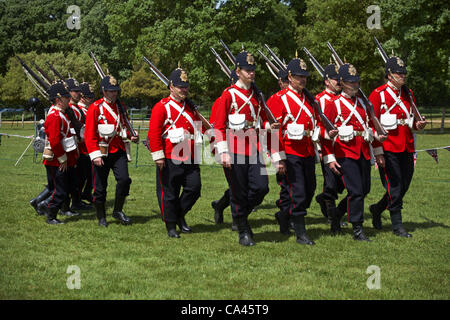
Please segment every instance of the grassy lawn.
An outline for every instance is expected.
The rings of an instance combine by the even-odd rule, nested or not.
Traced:
[[[438,150],[439,165],[425,152],[419,152],[414,179],[404,201],[404,226],[414,235],[410,240],[393,236],[388,211],[383,216],[384,231],[377,231],[372,228],[368,206],[381,197],[383,191],[377,170],[372,169],[372,189],[365,202],[365,231],[374,242],[360,243],[352,240],[351,226],[345,227],[343,236],[332,237],[316,202],[313,202],[306,219],[308,234],[317,243],[313,247],[297,245],[294,236],[288,237],[280,235],[274,216],[279,189],[274,176],[270,176],[270,191],[263,203],[250,217],[257,245],[251,248],[239,246],[237,233],[231,231],[231,214],[227,208],[224,225],[215,225],[210,203],[222,195],[227,186],[221,166],[201,166],[202,182],[202,196],[187,217],[188,224],[195,230],[193,234],[182,234],[181,239],[169,239],[159,214],[155,184],[155,169],[148,151],[140,143],[139,150],[139,167],[135,166],[135,158],[129,166],[132,182],[130,194],[123,210],[135,221],[131,226],[118,225],[111,216],[115,182],[111,172],[107,206],[108,228],[98,228],[95,211],[84,212],[81,217],[62,218],[67,223],[60,226],[48,226],[42,216],[37,216],[28,201],[40,192],[46,183],[45,168],[39,161],[33,163],[33,153],[31,147],[18,165],[14,165],[30,140],[13,137],[2,137],[0,148],[0,212],[2,219],[0,226],[0,299],[450,299],[450,256],[449,243],[450,211],[446,202],[450,194],[450,151]],[[428,133],[417,135],[417,150],[450,145],[450,134],[441,135]],[[366,283],[370,275],[365,272],[371,264],[380,267],[381,289],[369,290]],[[68,267],[74,265],[80,268],[81,289],[71,290],[67,288]],[[7,125],[0,128],[0,132],[23,135],[33,135],[33,128],[29,124],[24,129]],[[322,187],[322,176],[318,164],[316,168],[318,193]]]

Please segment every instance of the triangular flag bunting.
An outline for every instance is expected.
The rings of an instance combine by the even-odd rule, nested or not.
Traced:
[[[437,164],[438,162],[438,160],[437,149],[429,149],[425,151],[432,156],[436,162]]]
[[[446,146],[448,147],[445,147],[443,148],[449,151],[450,151],[450,146]]]

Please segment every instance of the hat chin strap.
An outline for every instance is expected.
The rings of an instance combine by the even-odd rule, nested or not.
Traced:
[[[395,84],[390,81],[391,83],[395,88],[393,89],[398,90],[400,89],[397,87],[402,87],[398,85],[400,84],[401,78],[399,82],[399,78],[396,76],[389,70],[389,73],[393,79],[396,83]]]

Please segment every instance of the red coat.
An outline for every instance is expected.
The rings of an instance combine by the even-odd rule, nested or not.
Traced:
[[[322,139],[322,150],[325,164],[333,161],[337,158],[351,158],[356,160],[361,158],[361,153],[366,160],[370,160],[370,150],[369,143],[365,141],[362,136],[355,136],[351,141],[341,141],[338,135],[334,140]],[[335,102],[340,99],[341,115],[345,121],[349,116],[351,111],[343,104],[344,99],[354,107],[357,98],[348,99],[341,94],[336,99],[326,102],[324,115],[338,128],[342,125],[342,121],[338,116],[337,106]],[[359,114],[365,123],[366,127],[374,133],[372,122],[368,121],[368,117],[359,99],[355,109]],[[354,131],[364,131],[362,124],[358,121],[357,116],[353,115],[347,123],[347,126],[352,126]]]
[[[259,118],[261,128],[267,128],[268,124],[267,117],[264,111],[260,108],[256,94],[251,87],[247,90],[239,87],[235,84],[224,90],[220,98],[216,102],[214,117],[215,138],[217,145],[217,151],[220,153],[227,152],[249,156],[253,155],[254,148],[260,151],[261,147],[258,135],[255,130],[250,128],[236,131],[236,133],[233,133],[234,130],[228,130],[228,115],[237,113],[232,106],[233,100],[231,92],[239,92],[235,94],[235,101],[238,109],[243,106],[239,113],[245,115],[246,122],[254,127]],[[244,105],[245,102],[240,95],[247,99],[251,97],[250,102],[253,107],[254,114],[252,114],[251,108],[248,103]],[[273,157],[276,162],[280,158],[274,154],[280,150],[271,150]]]
[[[382,144],[382,148],[386,151],[399,153],[404,151],[411,152],[415,152],[412,130],[408,125],[397,125],[397,128],[392,130],[388,130],[388,137]],[[390,85],[386,84],[377,88],[370,94],[369,99],[373,105],[375,114],[378,118],[388,110],[382,108],[381,93],[384,92],[385,102],[388,109],[395,103],[395,100],[387,90]],[[410,115],[410,117],[414,117],[407,93],[402,89],[400,98]],[[397,104],[390,112],[390,114],[395,114],[398,119],[406,119],[407,116],[402,107]],[[396,97],[399,95],[400,91],[395,89],[391,86],[391,88]],[[413,129],[417,129],[415,122]]]
[[[192,109],[186,105],[184,109],[184,113],[187,117],[183,115],[179,116],[180,112],[174,107],[169,104],[174,103],[181,110],[183,107],[183,103],[178,102],[169,96],[161,100],[153,107],[149,124],[148,138],[150,150],[154,161],[165,158],[182,161],[186,161],[189,159],[194,159],[194,139],[192,139],[194,134],[194,126],[190,123],[189,116],[194,123],[200,134],[203,131],[200,119]],[[186,135],[190,136],[179,143],[173,144],[167,136],[166,138],[167,132],[170,127],[166,106],[166,104],[170,111],[170,120],[175,121],[174,126],[177,128],[183,128]]]
[[[315,120],[317,117],[315,112],[306,99],[303,93],[299,94],[289,87],[280,91],[271,97],[267,103],[275,117],[282,125],[281,130],[281,135],[283,143],[283,148],[285,153],[302,157],[309,157],[315,155],[315,151],[311,136],[315,127]],[[300,105],[291,97],[293,96],[297,97],[301,101],[302,101],[309,112],[312,116],[312,119],[303,109],[301,112],[299,117],[295,123],[304,125],[304,130],[310,132],[310,136],[305,136],[300,140],[290,140],[286,132],[288,124],[293,123],[293,119],[287,119],[289,113],[283,101],[285,97],[292,115],[295,120],[301,109]]]
[[[48,115],[44,124],[45,132],[46,136],[54,155],[52,160],[43,159],[43,164],[49,166],[59,166],[63,162],[67,160],[67,163],[69,167],[75,166],[78,156],[78,150],[76,149],[67,153],[65,151],[62,144],[62,140],[66,137],[69,138],[74,136],[70,129],[74,130],[67,116],[57,106],[53,106],[52,111]]]
[[[125,151],[125,146],[123,141],[119,134],[125,126],[123,123],[123,118],[118,109],[116,103],[108,103],[103,97],[90,105],[87,112],[85,128],[85,143],[91,160],[102,156],[99,147],[99,142],[106,140],[101,138],[98,131],[98,125],[107,123],[110,124],[114,124],[116,128],[116,135],[108,140],[109,142],[109,146],[108,153],[116,153],[119,149]],[[103,114],[106,119],[106,122],[101,116],[100,107],[104,104],[110,107],[116,117],[120,118],[119,124],[116,119],[103,106]],[[127,130],[127,136],[130,137],[130,134]]]
[[[80,102],[77,106],[69,103],[69,105],[72,109],[74,112],[75,116],[79,122],[80,121],[83,125],[86,122],[82,120],[85,119],[87,110],[82,110],[84,109],[80,106]],[[84,141],[80,141],[78,144],[78,148],[81,154],[85,154],[86,155],[88,154],[86,146]],[[80,114],[83,113],[84,117]]]

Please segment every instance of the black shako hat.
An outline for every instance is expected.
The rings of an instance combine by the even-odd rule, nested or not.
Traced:
[[[283,82],[287,82],[288,80],[288,72],[286,70],[280,69],[278,73],[278,80],[281,80]]]
[[[169,80],[169,86],[167,87],[170,87],[170,83],[171,84],[176,87],[180,87],[185,88],[189,87],[188,76],[185,70],[181,69],[182,68],[178,68],[174,70],[170,73]]]
[[[405,74],[407,73],[406,66],[402,59],[398,58],[400,57],[393,56],[388,59],[386,63],[385,70],[385,76],[387,79],[387,75],[391,72],[392,73]]]
[[[88,98],[93,98],[94,96],[93,88],[92,87],[89,83],[85,82],[84,82],[80,84],[80,88],[82,96]]]
[[[54,101],[57,98],[66,97],[70,98],[71,96],[65,83],[61,81],[59,81],[54,83],[48,88],[48,90],[47,91],[49,95],[50,100]]]
[[[349,82],[356,82],[360,81],[360,77],[356,69],[352,64],[346,63],[339,68],[339,73],[338,71],[340,81]]]
[[[120,91],[120,87],[116,79],[112,76],[108,75],[109,76],[105,76],[101,81],[100,88],[101,92],[102,90],[109,91]]]
[[[256,69],[256,65],[255,60],[252,54],[246,51],[243,51],[236,55],[236,67],[250,71],[254,71]]]
[[[77,80],[72,78],[70,78],[65,80],[69,92],[72,91],[81,91],[79,84]]]
[[[337,66],[333,64],[328,64],[324,69],[324,80],[330,79],[339,80],[339,76],[338,72],[339,70]]]
[[[307,66],[303,59],[298,58],[294,58],[288,63],[287,70],[288,74],[290,75],[309,76],[309,72],[307,70]]]

